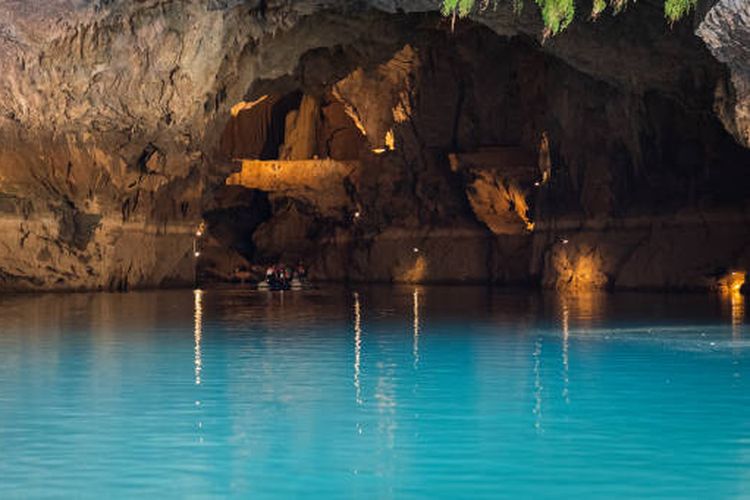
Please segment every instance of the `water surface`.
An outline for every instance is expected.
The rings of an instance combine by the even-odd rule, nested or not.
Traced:
[[[750,332],[745,325],[745,302],[740,296],[627,294],[566,296],[474,288],[368,288],[268,294],[239,290],[176,291],[0,297],[0,498],[74,496],[84,498],[150,496],[166,497],[469,498],[528,497],[750,497]]]

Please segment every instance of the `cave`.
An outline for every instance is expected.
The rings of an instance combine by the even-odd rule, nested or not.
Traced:
[[[373,4],[306,9],[305,4],[256,6],[251,2],[218,2],[210,7],[172,3],[131,6],[119,3],[70,12],[72,24],[26,45],[15,43],[35,37],[34,23],[3,40],[9,51],[3,95],[0,207],[9,230],[1,237],[7,251],[0,263],[0,286],[7,289],[121,289],[183,285],[259,279],[269,263],[305,261],[315,281],[491,284],[551,288],[659,289],[680,290],[720,288],[729,273],[748,269],[746,214],[749,164],[744,66],[740,49],[723,44],[727,33],[742,40],[744,25],[725,22],[733,8],[724,2],[701,4],[692,26],[687,20],[666,25],[657,0],[589,21],[576,22],[558,36],[544,30],[536,11],[516,13],[503,6],[458,19],[407,2],[395,9]]]
[[[0,0],[0,498],[576,498],[750,498],[750,174],[750,0]]]
[[[717,93],[727,84],[728,73],[697,40],[681,49],[686,60],[666,82],[657,75],[637,75],[654,81],[633,82],[609,69],[600,75],[581,70],[528,35],[502,36],[480,23],[467,21],[451,28],[436,14],[401,14],[381,19],[392,36],[312,48],[300,54],[295,68],[279,78],[254,81],[216,124],[222,130],[213,160],[221,173],[206,192],[217,201],[204,213],[209,235],[201,240],[200,274],[205,280],[237,281],[237,270],[245,279],[260,280],[266,267],[272,263],[306,261],[315,280],[355,282],[484,283],[562,288],[650,288],[695,289],[717,287],[728,271],[747,268],[747,230],[740,213],[745,205],[749,184],[744,173],[750,153],[734,138],[715,111]],[[690,41],[691,32],[676,27],[670,36]],[[227,192],[244,192],[236,206],[226,202]]]

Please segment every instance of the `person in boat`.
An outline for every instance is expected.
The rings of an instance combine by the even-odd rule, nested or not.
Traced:
[[[296,271],[296,277],[301,281],[305,281],[307,278],[307,270],[304,265],[302,261],[298,261]]]
[[[283,280],[280,275],[278,265],[270,265],[266,270],[265,282],[272,288],[278,288],[283,287]]]
[[[282,264],[277,264],[273,270],[273,282],[269,284],[274,288],[281,289],[288,289],[290,280],[287,277],[286,267]]]

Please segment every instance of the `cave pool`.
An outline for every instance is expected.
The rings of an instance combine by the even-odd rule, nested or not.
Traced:
[[[750,498],[750,338],[743,297],[714,294],[558,294],[469,287],[331,287],[305,292],[262,293],[236,289],[149,291],[120,294],[0,295],[0,498],[219,498],[720,498]]]

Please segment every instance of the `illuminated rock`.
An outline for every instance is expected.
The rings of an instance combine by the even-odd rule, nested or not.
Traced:
[[[320,121],[320,106],[318,100],[306,94],[302,99],[299,110],[291,112],[287,117],[285,138],[286,142],[282,147],[279,158],[283,160],[309,160],[318,155],[318,125]]]
[[[408,119],[411,108],[410,103],[413,82],[419,67],[419,56],[410,45],[406,45],[389,60],[371,71],[359,68],[333,86],[334,96],[345,104],[347,112],[361,128],[373,149],[393,150],[395,146],[393,127],[397,123],[403,123]]]
[[[533,229],[532,214],[528,204],[536,196],[535,185],[540,179],[534,156],[520,148],[486,148],[477,152],[450,156],[452,170],[463,173],[466,178],[467,194],[473,210],[479,220],[483,222],[495,235],[514,234],[523,234]]]
[[[747,265],[747,152],[736,143],[747,145],[747,2],[718,0],[697,20],[699,39],[688,21],[667,28],[660,11],[638,3],[616,17],[576,23],[562,35],[539,45],[541,26],[533,8],[515,17],[510,1],[458,25],[454,33],[436,12],[439,1],[234,1],[162,0],[90,2],[59,0],[0,1],[0,289],[125,288],[193,283],[195,230],[211,209],[209,201],[238,166],[232,159],[278,160],[284,142],[293,158],[361,162],[353,171],[320,174],[285,186],[260,177],[249,184],[267,192],[269,209],[242,238],[258,244],[260,253],[307,253],[323,278],[390,280],[533,282],[551,286],[573,281],[613,287],[710,287],[718,270]],[[473,179],[450,170],[448,152],[468,154],[499,143],[545,157],[537,191],[523,181],[505,182],[506,174],[475,173]],[[597,271],[575,279],[578,263],[593,248]],[[562,236],[571,242],[558,266],[551,249]],[[426,263],[415,268],[414,245]],[[535,223],[533,235],[522,233],[530,222]]]
[[[345,182],[360,166],[358,162],[343,162],[334,160],[268,161],[258,161],[244,160],[240,172],[230,175],[226,182],[229,185],[242,186],[249,189],[255,189],[271,193],[276,197],[294,198],[312,205],[323,215],[337,215],[353,207],[353,203],[345,187]]]

